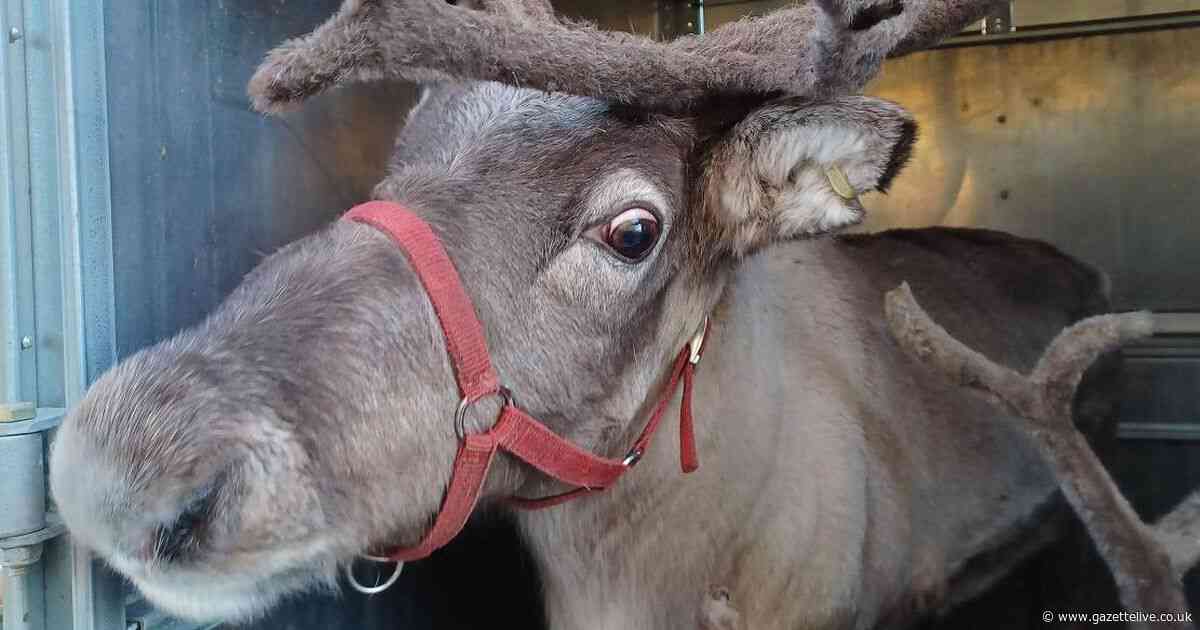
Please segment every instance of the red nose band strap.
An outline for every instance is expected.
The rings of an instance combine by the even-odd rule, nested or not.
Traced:
[[[452,263],[428,224],[412,213],[397,205],[377,201],[361,205],[351,210],[344,218],[370,225],[390,236],[405,253],[433,306],[444,335],[448,353],[452,363],[461,396],[468,401],[475,401],[498,390],[499,383],[491,362],[482,327],[475,313],[473,305],[463,287]]]
[[[554,496],[538,499],[511,498],[511,504],[528,510],[550,507],[591,492],[606,489],[640,460],[648,447],[679,385],[683,384],[684,396],[680,415],[681,467],[685,473],[698,468],[690,401],[694,368],[699,359],[707,326],[676,358],[667,382],[644,429],[624,459],[619,461],[594,455],[565,440],[513,404],[492,367],[481,323],[452,263],[432,229],[422,219],[397,204],[375,201],[354,208],[342,218],[370,225],[388,235],[405,254],[435,310],[462,398],[459,413],[480,399],[492,395],[502,395],[505,403],[494,426],[482,434],[462,436],[443,503],[431,529],[417,546],[391,551],[390,558],[399,562],[424,558],[453,539],[463,528],[478,501],[496,453],[502,449],[546,475],[576,489]]]

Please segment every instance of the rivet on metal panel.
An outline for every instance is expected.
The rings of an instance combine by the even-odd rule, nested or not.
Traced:
[[[28,336],[22,336],[20,343],[20,348],[23,350],[30,350],[33,346],[33,341],[32,337]]]
[[[9,43],[14,43],[22,39],[24,35],[22,31],[17,27],[12,27],[9,31],[8,35],[8,39]]]

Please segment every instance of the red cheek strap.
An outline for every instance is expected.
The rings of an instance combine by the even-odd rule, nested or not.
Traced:
[[[394,203],[376,201],[357,206],[342,218],[366,224],[388,235],[405,254],[433,306],[441,328],[462,401],[455,422],[462,438],[442,505],[432,527],[416,547],[393,550],[388,556],[397,562],[424,558],[453,539],[462,529],[477,504],[494,457],[501,449],[546,475],[575,489],[557,495],[540,499],[510,498],[510,504],[523,509],[543,509],[611,486],[643,457],[679,385],[684,385],[680,411],[681,467],[685,473],[698,469],[691,406],[693,375],[701,354],[708,325],[677,355],[665,386],[642,432],[622,461],[601,457],[582,449],[559,436],[515,405],[501,385],[490,360],[483,328],[450,258],[429,225],[415,214]],[[462,417],[469,406],[488,396],[501,395],[505,403],[495,424],[485,433],[462,436]]]

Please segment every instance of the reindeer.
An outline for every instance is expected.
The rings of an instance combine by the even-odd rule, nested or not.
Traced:
[[[52,456],[52,490],[75,542],[95,550],[162,608],[190,619],[246,619],[260,614],[289,594],[336,586],[340,570],[362,555],[423,556],[441,544],[463,451],[515,413],[538,419],[552,444],[624,473],[607,491],[569,486],[509,453],[496,454],[472,499],[500,511],[545,496],[560,504],[514,517],[543,577],[546,614],[553,628],[899,628],[946,610],[985,590],[1053,537],[1043,516],[1056,505],[1055,483],[1030,438],[987,402],[963,393],[897,347],[883,324],[883,293],[906,280],[951,333],[1009,365],[1027,369],[1061,327],[1106,307],[1101,275],[1045,245],[993,232],[933,229],[815,239],[859,222],[862,193],[886,190],[909,157],[917,124],[899,105],[855,94],[889,56],[920,49],[981,16],[988,2],[818,0],[667,44],[561,21],[542,0],[446,4],[440,0],[348,0],[330,22],[272,52],[249,84],[258,110],[281,111],[338,83],[383,78],[429,82],[401,133],[372,221],[415,216],[451,262],[499,382],[513,394],[466,396],[445,321],[411,253],[371,221],[341,220],[268,256],[203,323],[121,362],[95,382],[58,433]],[[636,440],[648,422],[679,413],[649,444]],[[674,389],[683,364],[688,386]]]

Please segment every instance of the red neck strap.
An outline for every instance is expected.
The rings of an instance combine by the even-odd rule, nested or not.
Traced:
[[[461,442],[443,503],[432,528],[417,546],[391,551],[390,558],[396,561],[419,560],[446,544],[462,530],[478,500],[491,464],[501,449],[551,477],[576,489],[555,496],[538,499],[511,498],[513,504],[526,510],[554,506],[587,493],[607,489],[640,460],[650,443],[679,384],[683,383],[680,424],[681,465],[684,472],[693,472],[698,466],[690,404],[694,368],[699,359],[707,326],[675,359],[666,387],[654,407],[647,425],[624,459],[619,461],[596,456],[560,437],[513,404],[507,390],[502,387],[491,363],[482,326],[454,267],[430,226],[405,208],[392,203],[377,201],[355,207],[342,218],[367,224],[387,234],[406,255],[433,306],[442,329],[462,400],[455,419]],[[469,406],[493,394],[502,397],[505,403],[494,426],[482,434],[464,435],[462,420]]]

